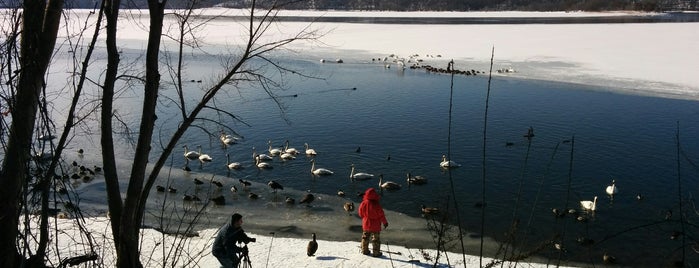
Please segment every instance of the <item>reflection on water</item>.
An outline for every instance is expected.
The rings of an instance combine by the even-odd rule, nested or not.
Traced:
[[[402,190],[383,193],[382,203],[388,212],[389,228],[382,237],[384,242],[415,247],[435,247],[428,227],[431,222],[421,215],[420,205],[443,208],[452,224],[457,221],[456,200],[468,253],[479,254],[481,215],[485,215],[484,235],[488,238],[486,253],[498,251],[498,242],[511,241],[523,252],[533,252],[541,256],[583,262],[598,261],[604,251],[614,252],[625,265],[661,266],[664,260],[677,258],[678,241],[669,239],[668,233],[679,228],[679,216],[653,225],[648,224],[663,219],[668,210],[678,212],[676,131],[679,126],[683,155],[691,158],[699,149],[696,119],[699,109],[697,102],[617,94],[612,90],[575,85],[494,77],[491,85],[485,158],[485,175],[483,171],[483,120],[487,76],[456,76],[454,82],[452,137],[448,137],[450,77],[418,70],[385,69],[381,64],[363,63],[321,64],[316,61],[281,58],[284,63],[326,79],[322,80],[286,77],[284,90],[277,92],[279,104],[256,87],[230,88],[216,100],[217,107],[235,115],[240,121],[209,111],[201,115],[235,129],[243,138],[235,145],[223,147],[217,138],[206,135],[221,129],[211,122],[200,122],[199,128],[192,128],[180,142],[192,148],[201,145],[202,151],[213,157],[212,163],[189,163],[190,173],[182,170],[186,163],[179,149],[174,152],[168,170],[163,170],[156,185],[176,187],[177,193],[151,191],[147,215],[151,225],[160,217],[159,208],[166,206],[168,218],[187,219],[195,216],[184,212],[200,209],[205,212],[199,219],[203,228],[220,226],[233,211],[246,216],[246,228],[253,232],[302,237],[316,231],[326,239],[359,240],[360,219],[343,211],[344,202],[361,202],[356,194],[370,187],[378,187],[377,179],[353,182],[349,178],[352,163],[361,172],[372,173],[402,184]],[[301,149],[306,142],[319,153],[316,157],[299,154],[292,160],[272,159],[273,169],[261,170],[254,166],[253,153],[267,153],[269,140],[274,148],[283,147],[286,139],[293,148]],[[158,109],[158,137],[154,139],[153,154],[159,153],[160,135],[167,136],[178,124],[177,108],[164,98]],[[83,205],[104,208],[104,183],[97,179],[79,187]],[[681,173],[685,197],[699,189],[696,170],[681,158]],[[190,67],[195,77],[210,72],[211,56],[198,55]],[[220,196],[225,198],[224,206],[182,201],[183,194],[195,194],[204,199]],[[301,204],[289,205],[284,202],[287,196],[300,200],[307,191],[318,197],[309,206]],[[450,152],[450,158],[463,166],[447,171],[439,167],[441,156]],[[316,177],[311,174],[311,158],[317,165],[334,171],[334,176]],[[597,211],[591,213],[580,210],[579,200],[589,200],[598,195]],[[427,177],[428,184],[407,186],[406,173]],[[196,99],[205,83],[187,83],[188,99]],[[78,136],[75,141],[88,150],[85,155],[95,157],[99,153],[89,148],[90,136]],[[620,192],[612,199],[603,192],[613,178]],[[244,169],[231,171],[226,168],[226,153],[234,161],[243,163]],[[266,185],[271,179],[281,183],[285,188],[275,194]],[[555,217],[552,208],[563,210],[576,209],[575,215]],[[599,243],[589,247],[576,243],[577,238],[593,239]],[[125,144],[117,157],[127,161],[131,148]],[[139,92],[125,92],[125,103],[134,102]],[[536,136],[529,142],[523,136],[531,126]],[[128,163],[123,161],[122,182],[127,182]],[[567,248],[563,255],[552,246],[555,241]],[[207,182],[213,179],[223,183],[221,189]],[[240,178],[253,184],[246,189],[239,183]],[[198,186],[193,183],[194,177],[206,182]],[[250,191],[260,196],[254,200],[248,198]],[[345,197],[337,197],[338,189],[347,193]],[[646,198],[637,201],[636,194],[643,194]],[[685,214],[694,221],[697,215]]]

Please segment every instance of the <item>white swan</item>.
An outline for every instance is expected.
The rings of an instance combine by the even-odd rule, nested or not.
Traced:
[[[373,179],[375,176],[373,174],[361,172],[357,173],[355,173],[355,166],[353,163],[351,166],[350,180],[364,180]]]
[[[261,169],[270,169],[274,167],[269,163],[267,162],[262,162],[259,157],[256,157],[256,166]]]
[[[309,147],[308,143],[304,143],[305,151],[306,155],[317,155],[317,153],[314,149],[310,148]]]
[[[297,150],[294,148],[289,148],[289,140],[286,140],[285,143],[285,150],[283,150],[287,153],[293,154],[294,155],[298,154],[298,150]]]
[[[618,189],[615,185],[615,180],[612,180],[612,184],[606,187],[606,193],[609,195],[613,195],[617,193],[618,193]]]
[[[270,139],[268,142],[269,147],[268,152],[269,150],[270,155],[274,156],[279,155],[282,153],[282,150],[278,148],[273,148],[272,146],[272,142]]]
[[[397,190],[401,188],[401,185],[392,181],[388,181],[384,182],[383,179],[383,174],[380,174],[379,177],[380,178],[379,183],[379,187],[384,190]]]
[[[210,162],[212,161],[212,157],[207,154],[205,154],[201,153],[201,146],[198,146],[199,151],[199,155],[198,159],[202,162]]]
[[[315,159],[312,159],[311,162],[312,164],[311,169],[311,173],[318,176],[327,175],[331,175],[335,173],[333,171],[324,168],[320,168],[316,169],[315,166]]]
[[[273,157],[265,154],[257,154],[255,150],[255,148],[253,145],[252,149],[252,153],[253,159],[257,161],[258,157],[260,161],[272,161],[273,159]]]
[[[228,154],[226,154],[227,160],[227,164],[226,164],[228,169],[231,170],[236,170],[242,168],[242,167],[241,163],[237,162],[230,162],[230,155]]]
[[[407,179],[406,180],[409,186],[412,184],[419,185],[426,184],[427,182],[427,178],[422,176],[412,176],[411,173],[407,173],[406,175]]]
[[[199,153],[196,151],[189,151],[187,145],[184,145],[184,152],[183,156],[187,159],[190,160],[194,160],[199,158]]]
[[[224,145],[224,146],[231,145],[237,143],[238,138],[234,137],[233,135],[227,134],[222,130],[219,138]]]
[[[451,160],[447,160],[446,155],[444,155],[442,156],[442,160],[440,163],[440,167],[445,168],[453,168],[460,167],[461,165]]]
[[[292,153],[284,152],[280,155],[280,157],[281,159],[286,160],[291,160],[296,158]]]
[[[595,211],[596,209],[597,196],[595,196],[593,200],[593,201],[586,200],[584,201],[580,201],[581,206],[586,210]]]

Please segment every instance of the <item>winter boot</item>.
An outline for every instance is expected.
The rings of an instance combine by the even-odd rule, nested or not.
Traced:
[[[361,242],[361,253],[365,255],[370,255],[370,252],[368,247],[369,241],[369,233],[365,232],[363,232]]]
[[[379,233],[377,232],[378,233],[373,233],[372,240],[372,256],[375,257],[380,257],[382,254],[380,250],[380,245],[381,243]]]

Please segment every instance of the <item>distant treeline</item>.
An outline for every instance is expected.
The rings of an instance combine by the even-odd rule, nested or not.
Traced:
[[[257,0],[258,8],[268,8],[272,3],[291,2],[293,4],[285,5],[283,9],[322,10],[353,10],[376,11],[611,11],[620,10],[655,11],[698,10],[698,0],[299,0]],[[234,8],[246,8],[250,6],[251,0],[200,0],[197,6],[199,8],[216,6]],[[73,8],[94,8],[101,0],[66,0],[66,7]],[[122,1],[124,8],[147,8],[146,1]],[[169,8],[183,8],[191,0],[168,0]],[[20,0],[0,0],[0,6],[6,6],[19,5]]]

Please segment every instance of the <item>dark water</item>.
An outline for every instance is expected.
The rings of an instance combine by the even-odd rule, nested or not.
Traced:
[[[470,234],[481,233],[481,212],[485,212],[484,235],[499,242],[512,242],[524,252],[533,251],[556,264],[557,259],[599,265],[604,252],[613,253],[624,266],[660,267],[680,258],[684,242],[688,260],[699,264],[699,255],[690,248],[696,243],[698,217],[693,205],[699,184],[698,168],[693,164],[699,154],[699,105],[696,101],[637,96],[614,93],[614,89],[551,82],[520,80],[499,76],[492,79],[489,102],[485,154],[483,150],[485,104],[488,81],[486,76],[454,76],[450,148],[449,141],[450,76],[415,70],[384,69],[380,64],[347,61],[343,64],[321,64],[316,61],[280,58],[280,62],[323,79],[310,79],[285,76],[284,90],[274,91],[280,103],[274,102],[261,88],[245,87],[235,90],[231,87],[215,103],[218,108],[236,115],[243,123],[207,109],[203,115],[234,129],[243,137],[238,144],[225,148],[203,130],[214,133],[221,129],[210,122],[202,122],[187,133],[181,144],[193,149],[198,145],[215,160],[202,166],[191,162],[192,173],[185,174],[180,168],[185,164],[180,148],[172,156],[172,170],[163,170],[158,185],[172,185],[181,190],[176,194],[151,193],[155,205],[166,199],[175,200],[178,208],[183,193],[222,195],[230,198],[225,207],[210,206],[205,210],[217,216],[206,219],[205,225],[216,226],[232,211],[243,211],[251,220],[245,223],[254,231],[276,230],[279,235],[303,236],[310,227],[326,239],[355,240],[359,221],[354,217],[346,217],[340,205],[347,200],[360,202],[355,193],[377,186],[377,180],[352,182],[348,179],[351,163],[361,172],[372,173],[402,184],[402,190],[384,193],[382,203],[390,213],[389,222],[404,233],[388,233],[387,239],[409,244],[412,237],[430,238],[419,209],[421,204],[450,210],[449,222],[456,222],[453,200],[457,203],[462,227]],[[335,174],[328,177],[315,177],[310,174],[310,157],[300,155],[289,161],[274,159],[272,170],[259,170],[252,165],[252,146],[259,153],[266,152],[270,139],[275,147],[289,140],[290,146],[302,150],[306,142],[319,153],[315,158],[317,166],[333,170]],[[178,122],[174,105],[162,97],[158,113],[159,134],[168,134]],[[118,107],[127,124],[132,123],[140,108],[137,91],[126,94]],[[209,76],[213,57],[198,56],[190,66],[192,80]],[[80,186],[86,202],[99,207],[104,185],[96,183]],[[285,205],[282,197],[291,196],[299,200],[305,190],[322,197],[311,207]],[[220,193],[192,185],[192,177],[212,179],[225,183]],[[262,200],[250,201],[238,182],[238,178],[255,182],[251,191],[260,194]],[[439,167],[442,154],[448,154],[463,166],[447,171]],[[408,172],[428,178],[428,184],[408,187],[404,180]],[[597,210],[593,213],[581,212],[579,200],[591,200],[598,195]],[[186,82],[188,96],[194,100],[206,82]],[[224,166],[227,153],[246,168],[230,172]],[[553,217],[552,208],[574,208],[578,213],[560,218]],[[270,179],[284,184],[284,190],[275,195],[265,185]],[[612,199],[603,192],[613,178],[620,192]],[[516,240],[505,237],[514,219],[519,222]],[[535,248],[550,241],[562,242],[567,251],[560,253],[551,245]],[[672,240],[671,233],[682,230],[679,217],[685,213],[684,235]],[[580,237],[595,239],[593,246],[580,246],[575,240]],[[530,142],[523,136],[531,126],[536,136]],[[334,196],[340,188],[348,194],[345,199]],[[161,142],[155,137],[153,149],[156,154]],[[227,189],[235,185],[241,190],[232,195]],[[487,203],[484,209],[476,206],[484,197]],[[478,246],[471,246],[468,253],[478,254]],[[583,223],[574,218],[579,215],[589,219]],[[477,244],[477,236],[471,235],[469,242]],[[672,210],[672,218],[664,220],[668,210]],[[681,151],[678,161],[677,134]],[[120,159],[130,159],[125,152]],[[449,190],[453,183],[455,197]]]

